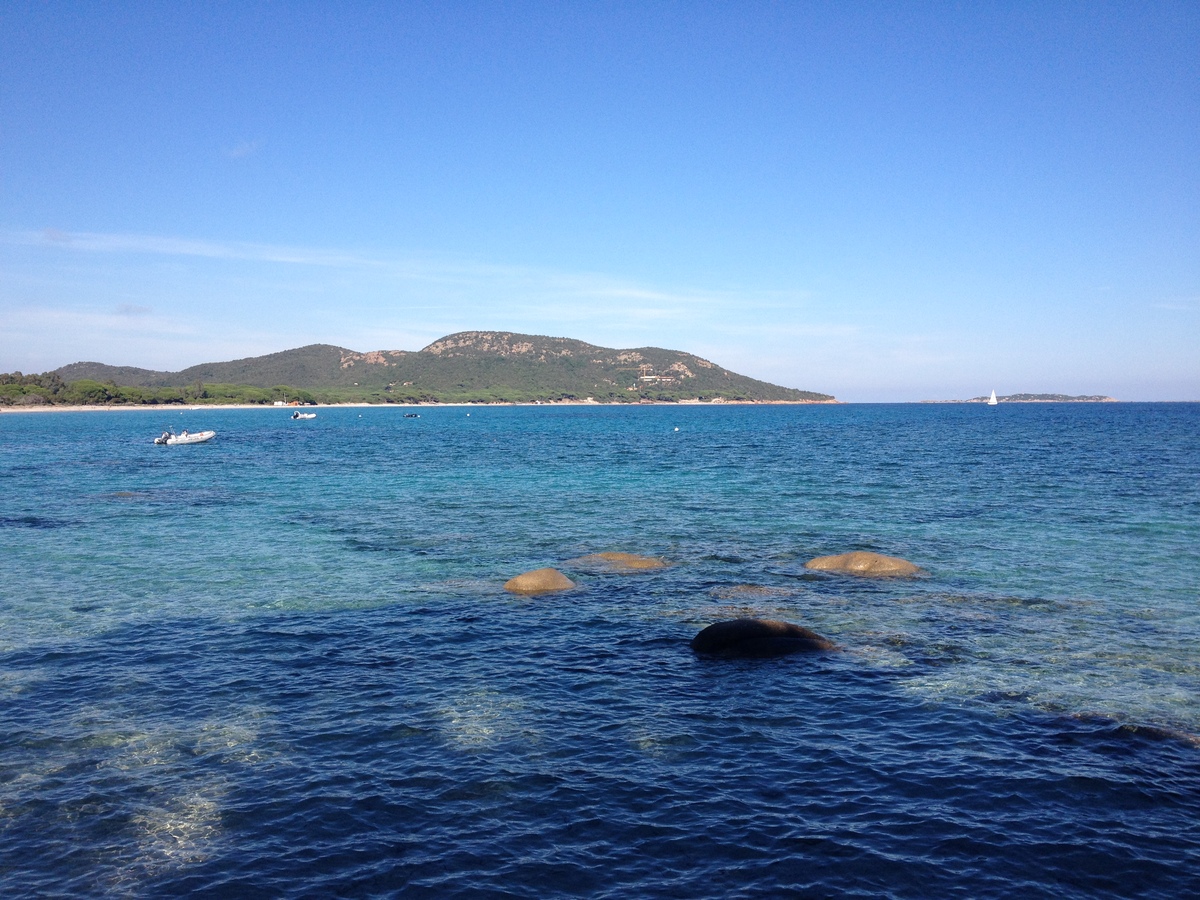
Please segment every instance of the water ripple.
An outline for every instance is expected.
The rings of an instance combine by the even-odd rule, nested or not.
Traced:
[[[399,438],[396,410],[328,411],[323,428],[289,432],[273,411],[199,411],[221,434],[202,454],[154,455],[131,417],[105,417],[82,436],[70,417],[7,415],[0,510],[8,570],[0,608],[0,890],[11,896],[345,895],[615,897],[921,896],[1188,896],[1200,893],[1200,842],[1194,829],[1200,794],[1200,613],[1195,603],[1200,418],[1189,406],[1009,410],[984,421],[970,408],[478,410],[431,409]],[[770,660],[702,660],[687,643],[708,622],[743,615],[790,619],[831,637],[841,652]],[[917,579],[864,581],[805,571],[807,558],[852,547],[910,557],[926,571]],[[666,557],[671,568],[633,575],[571,567],[571,561],[609,548]],[[511,574],[552,564],[580,585],[563,595],[516,598],[501,588]]]

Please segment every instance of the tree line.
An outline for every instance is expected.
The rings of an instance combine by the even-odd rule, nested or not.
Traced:
[[[307,390],[281,385],[265,388],[246,385],[198,382],[189,386],[154,387],[132,386],[86,379],[67,382],[54,372],[27,375],[14,372],[0,375],[0,407],[59,406],[248,405],[270,405],[278,402],[307,404],[352,402],[413,404],[426,403],[515,403],[576,401],[582,399],[572,392],[503,385],[472,389],[461,385],[445,390],[424,390],[417,388],[347,389]],[[641,390],[634,392],[611,390],[594,392],[594,399],[601,402],[634,403],[641,401],[674,402],[696,396],[685,391]],[[706,392],[704,399],[750,399],[736,391]]]
[[[282,385],[269,388],[262,388],[244,385],[198,383],[185,387],[158,387],[120,386],[111,381],[102,382],[86,379],[67,382],[54,372],[26,375],[19,372],[0,374],[0,406],[12,407],[50,405],[119,405],[272,404],[277,401],[306,403],[316,403],[319,399],[310,392]]]

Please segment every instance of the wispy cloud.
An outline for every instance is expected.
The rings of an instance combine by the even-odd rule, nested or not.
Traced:
[[[265,140],[259,139],[242,141],[232,147],[225,150],[224,155],[232,159],[240,159],[255,155],[265,144]]]
[[[80,232],[46,229],[42,231],[0,231],[0,243],[37,247],[63,252],[160,256],[358,271],[393,280],[469,291],[482,296],[501,296],[518,307],[541,308],[550,297],[570,306],[563,311],[570,319],[587,312],[587,302],[602,303],[639,319],[656,319],[736,304],[745,309],[789,308],[808,301],[805,292],[752,291],[667,288],[637,283],[604,273],[583,271],[569,272],[543,268],[496,264],[452,257],[381,257],[334,249],[133,234]]]
[[[82,342],[89,338],[88,316],[109,317],[109,326],[133,341],[138,334],[167,348],[178,343],[157,329],[177,327],[195,334],[193,357],[212,359],[214,342],[238,342],[240,356],[272,351],[293,343],[332,342],[355,348],[381,348],[384,334],[407,335],[412,344],[394,349],[414,349],[447,333],[473,327],[575,336],[605,346],[631,347],[652,344],[699,351],[700,344],[716,335],[760,344],[796,323],[797,310],[815,313],[814,299],[805,291],[655,284],[602,272],[502,264],[452,256],[367,253],[342,249],[120,233],[48,231],[0,231],[0,244],[23,249],[19,271],[29,276],[0,306],[30,308],[27,297],[40,296],[38,303],[81,314],[70,322]],[[802,322],[806,338],[844,334],[846,326],[828,322],[829,314]],[[233,331],[216,323],[237,321]],[[143,355],[141,364],[162,364]],[[149,265],[156,258],[170,265]],[[58,279],[51,288],[48,272]]]
[[[379,264],[362,257],[328,251],[241,242],[226,242],[158,236],[85,232],[68,232],[48,227],[42,231],[0,231],[0,242],[17,245],[55,247],[83,252],[141,254],[251,261],[320,266],[367,266]]]
[[[118,309],[106,312],[39,307],[25,307],[5,313],[5,327],[0,334],[0,371],[24,366],[26,371],[44,371],[73,361],[88,360],[174,370],[202,361],[251,355],[270,341],[270,335],[252,332],[242,333],[208,329],[204,323],[148,313],[126,314]]]
[[[60,336],[77,335],[89,341],[115,334],[133,334],[159,339],[172,339],[191,336],[198,333],[194,326],[174,318],[155,316],[152,310],[130,305],[133,310],[147,309],[145,312],[126,312],[119,308],[109,311],[76,310],[38,306],[11,310],[6,316],[6,324],[13,333],[27,332],[31,334],[50,333]]]

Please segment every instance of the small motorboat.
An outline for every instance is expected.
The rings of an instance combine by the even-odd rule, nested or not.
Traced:
[[[315,413],[302,413],[296,410],[291,417],[293,420],[308,419],[315,419],[318,415]]]
[[[192,433],[185,429],[179,435],[171,431],[164,431],[162,435],[154,439],[154,444],[162,445],[194,444],[208,442],[216,436],[216,431],[210,430]]]
[[[420,416],[419,414],[415,413],[405,413],[404,416],[406,418],[419,418]]]

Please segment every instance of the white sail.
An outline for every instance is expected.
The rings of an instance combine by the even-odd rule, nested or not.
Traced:
[[[990,396],[989,400],[987,402],[988,405],[997,405],[998,403],[997,397],[994,389],[993,389]]]

